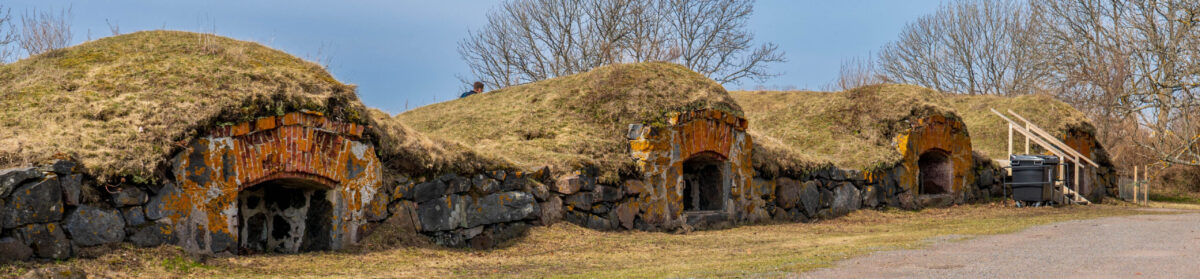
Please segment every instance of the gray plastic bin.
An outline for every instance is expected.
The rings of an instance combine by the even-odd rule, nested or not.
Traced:
[[[1055,156],[1039,155],[1011,155],[1010,159],[1012,171],[1012,177],[1009,183],[1013,192],[1013,199],[1018,201],[1037,202],[1047,201],[1052,198],[1053,182],[1055,175],[1056,168],[1059,163],[1059,158]]]

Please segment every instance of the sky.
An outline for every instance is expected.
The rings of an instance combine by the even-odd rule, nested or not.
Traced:
[[[190,1],[116,0],[73,1],[61,0],[0,0],[0,5],[11,10],[14,15],[33,10],[55,10],[70,8],[74,44],[111,35],[110,24],[118,26],[121,33],[161,29],[214,32],[218,35],[256,42],[311,60],[329,59],[329,69],[338,80],[357,85],[360,98],[366,105],[394,113],[424,105],[456,98],[465,87],[458,77],[470,77],[470,71],[457,52],[457,44],[472,30],[482,28],[487,20],[483,17],[501,1],[469,0],[426,1],[406,0],[390,1],[372,0],[317,1],[313,0],[212,0]],[[841,62],[854,57],[867,57],[896,37],[906,23],[935,10],[942,1],[928,0],[890,1],[884,0],[838,1],[785,0],[759,0],[747,27],[756,34],[755,43],[774,42],[786,53],[787,62],[770,65],[770,69],[782,75],[760,82],[748,81],[725,85],[728,90],[766,88],[821,89],[835,79]]]

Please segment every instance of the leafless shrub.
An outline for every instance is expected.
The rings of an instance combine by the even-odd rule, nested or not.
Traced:
[[[1034,2],[1034,7],[1043,15],[1044,31],[1040,40],[1046,42],[1043,47],[1056,54],[1052,66],[1057,79],[1064,84],[1062,94],[1092,111],[1102,119],[1119,123],[1135,120],[1139,127],[1134,132],[1147,134],[1132,142],[1147,151],[1145,156],[1165,163],[1200,166],[1200,2],[1188,0],[1139,0],[1121,1],[1099,0],[1055,0]],[[1127,138],[1133,135],[1123,134],[1112,138]]]
[[[876,70],[876,64],[869,54],[866,58],[855,57],[845,60],[843,60],[839,68],[839,77],[826,89],[831,90],[843,91],[861,87],[886,83],[888,79]]]
[[[975,94],[1027,94],[1037,90],[1044,85],[1045,68],[1042,64],[1047,54],[1035,47],[1037,26],[1030,15],[1031,11],[1027,5],[1011,0],[984,1],[978,0],[957,0],[941,6],[935,13],[921,17],[904,28],[898,40],[885,46],[879,54],[880,69],[889,79],[897,82],[921,85],[942,91]]]
[[[223,47],[216,43],[216,26],[215,21],[210,17],[205,16],[200,18],[198,21],[201,27],[200,32],[197,32],[197,42],[202,53],[213,55],[217,54],[223,51]]]
[[[315,52],[315,54],[310,55],[306,55],[308,60],[312,61],[317,64],[327,71],[331,70],[330,66],[333,59],[332,52],[332,43],[322,42]]]
[[[36,55],[66,47],[70,42],[73,37],[70,23],[70,19],[72,15],[72,8],[67,8],[56,13],[49,11],[45,11],[39,12],[35,10],[27,12],[21,15],[21,33],[18,40],[21,48],[30,56]]]
[[[722,83],[736,83],[744,79],[761,79],[775,75],[766,69],[768,64],[785,61],[783,52],[770,43],[756,47],[752,44],[753,34],[746,30],[746,22],[752,12],[753,0],[534,0],[515,0],[504,3],[488,14],[488,24],[482,29],[470,32],[467,38],[459,43],[459,52],[473,73],[489,85],[497,88],[586,71],[598,66],[624,62],[667,61],[679,63]]]
[[[17,42],[19,35],[16,30],[16,25],[12,22],[11,9],[0,6],[0,66],[7,63],[15,56],[16,48],[12,45]]]
[[[119,24],[111,21],[109,19],[105,19],[105,21],[110,31],[112,36],[122,35],[121,34]]]

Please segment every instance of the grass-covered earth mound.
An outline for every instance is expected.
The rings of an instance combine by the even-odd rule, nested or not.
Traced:
[[[368,111],[357,98],[354,86],[340,83],[319,65],[259,44],[206,34],[172,31],[147,31],[105,38],[38,55],[0,67],[0,130],[0,168],[18,166],[55,157],[73,157],[82,163],[88,173],[103,181],[118,177],[155,181],[155,172],[185,141],[203,134],[213,127],[247,121],[258,117],[305,110],[323,113],[332,120],[370,125],[368,136],[371,141],[383,142],[380,153],[384,156],[418,154],[406,164],[412,167],[433,167],[449,165],[441,160],[466,156],[431,140],[423,138],[392,120],[386,113]]]
[[[701,109],[717,109],[741,115],[741,109],[721,85],[680,65],[665,63],[642,63],[605,66],[588,72],[505,88],[464,98],[417,108],[397,116],[402,122],[431,137],[462,143],[481,153],[506,159],[524,168],[551,167],[551,171],[558,174],[586,167],[597,167],[604,181],[614,181],[620,173],[633,171],[626,135],[629,124],[665,125],[669,113]]]
[[[867,169],[884,166],[898,161],[901,157],[894,145],[895,136],[910,126],[912,120],[934,114],[939,114],[962,120],[967,126],[974,150],[984,156],[999,158],[1006,155],[1007,124],[987,108],[992,108],[1003,112],[1010,109],[1026,117],[1049,132],[1059,134],[1072,129],[1087,131],[1095,131],[1082,113],[1062,102],[1045,95],[1026,95],[1018,97],[978,96],[942,93],[921,86],[888,84],[837,92],[793,91],[738,91],[730,93],[744,109],[750,124],[750,133],[762,148],[776,151],[757,156],[757,163],[769,168],[775,166],[787,169],[805,161],[847,168]]]

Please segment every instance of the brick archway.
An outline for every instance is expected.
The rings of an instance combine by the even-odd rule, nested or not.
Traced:
[[[914,120],[910,129],[897,136],[897,147],[902,156],[903,171],[898,178],[899,185],[908,192],[920,195],[950,195],[948,202],[955,202],[964,200],[974,182],[972,146],[966,125],[959,119],[942,115],[932,115]],[[921,189],[928,184],[933,184],[937,187]],[[941,200],[929,204],[937,204]]]
[[[365,126],[331,121],[320,114],[295,112],[276,117],[268,117],[216,129],[210,135],[193,140],[171,161],[177,190],[163,197],[168,216],[173,222],[179,245],[190,251],[202,253],[237,253],[239,238],[239,195],[248,188],[266,183],[287,185],[318,190],[320,194],[311,200],[330,203],[328,232],[318,232],[328,234],[328,249],[337,249],[356,241],[358,227],[365,223],[364,211],[380,187],[381,166],[373,146],[361,139]]]
[[[745,221],[738,218],[766,215],[754,212],[753,199],[749,185],[753,175],[752,153],[753,143],[746,130],[748,124],[745,119],[732,113],[716,110],[699,110],[679,113],[671,117],[666,127],[636,126],[630,139],[630,152],[641,175],[634,178],[652,190],[644,191],[635,199],[624,204],[650,227],[661,229],[673,229],[686,224],[699,228],[728,223]],[[703,186],[700,191],[687,185]],[[633,226],[622,223],[628,228]]]

